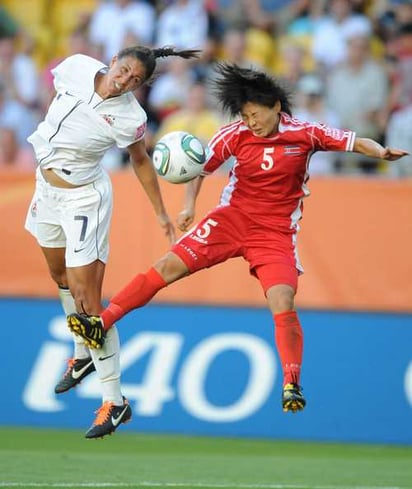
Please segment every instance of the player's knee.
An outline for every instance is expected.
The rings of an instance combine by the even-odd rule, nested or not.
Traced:
[[[74,287],[71,287],[71,291],[74,299],[77,311],[81,313],[92,314],[98,314],[101,310],[101,302],[99,297],[84,284],[77,283]]]
[[[158,261],[154,266],[154,267],[167,283],[171,283],[187,275],[189,271],[186,265],[178,256],[173,253],[168,253]]]
[[[273,313],[280,313],[292,310],[294,309],[294,299],[295,293],[292,287],[286,286],[276,286],[270,289],[267,294],[268,301],[271,309]]]

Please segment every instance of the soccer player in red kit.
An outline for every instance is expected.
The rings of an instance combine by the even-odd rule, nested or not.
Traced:
[[[175,281],[204,268],[212,266],[234,257],[242,257],[248,262],[250,273],[260,281],[273,317],[275,326],[275,340],[283,371],[282,407],[285,412],[296,412],[302,410],[306,403],[300,384],[303,346],[303,331],[293,304],[299,276],[303,271],[297,252],[296,239],[303,208],[303,199],[310,194],[307,187],[310,156],[316,151],[353,151],[369,156],[393,161],[405,155],[405,151],[383,147],[372,139],[358,138],[353,131],[330,128],[316,123],[301,122],[292,118],[288,96],[284,89],[271,77],[265,73],[229,64],[220,64],[217,69],[220,75],[215,82],[215,92],[224,109],[233,116],[241,116],[240,120],[224,126],[212,139],[208,147],[208,155],[203,174],[187,186],[184,208],[176,220],[180,229],[187,232],[176,242],[168,252],[145,273],[140,273],[114,297],[100,316],[68,315],[68,327],[83,338],[93,349],[103,345],[106,331],[129,311],[144,305],[161,289]],[[194,220],[195,203],[204,177],[217,169],[231,156],[236,159],[218,205],[188,231]]]

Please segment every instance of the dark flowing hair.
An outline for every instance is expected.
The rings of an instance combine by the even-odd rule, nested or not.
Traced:
[[[117,56],[120,59],[128,56],[139,60],[144,66],[146,70],[146,74],[145,81],[148,81],[152,76],[156,67],[156,59],[172,56],[177,56],[186,59],[195,58],[199,57],[201,50],[177,50],[173,47],[164,47],[151,49],[145,46],[139,46],[126,47],[119,52]]]
[[[236,64],[218,63],[215,69],[219,76],[213,81],[213,90],[224,111],[227,111],[231,116],[235,116],[239,115],[245,103],[250,102],[271,108],[279,101],[281,105],[281,110],[292,116],[291,109],[290,94],[275,78],[263,72],[254,69],[242,68]]]

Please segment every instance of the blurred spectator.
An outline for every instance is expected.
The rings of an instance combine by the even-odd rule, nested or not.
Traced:
[[[222,39],[220,57],[226,62],[235,63],[240,66],[246,68],[254,67],[258,69],[264,68],[252,59],[248,57],[247,48],[247,40],[245,31],[238,29],[231,28],[226,30]]]
[[[385,136],[385,145],[396,145],[396,147],[401,147],[410,153],[408,156],[406,156],[394,164],[390,164],[388,167],[388,174],[395,177],[412,177],[412,102],[411,104],[393,113],[390,117]]]
[[[267,15],[262,7],[260,0],[216,0],[216,14],[221,24],[221,28],[223,32],[229,29],[237,29],[246,30],[247,28],[254,27],[265,30],[273,29],[274,21],[271,16]]]
[[[293,93],[297,88],[297,83],[308,71],[305,65],[305,51],[302,45],[290,39],[288,41],[281,44],[280,51],[280,58],[283,62],[277,66],[275,72],[286,84]]]
[[[205,146],[212,137],[219,129],[222,123],[222,118],[214,111],[207,106],[206,89],[204,85],[200,83],[194,83],[188,91],[184,106],[179,110],[164,118],[155,137],[158,139],[163,135],[172,131],[184,131],[189,132],[198,137]]]
[[[190,88],[195,79],[194,75],[187,61],[181,58],[172,58],[164,63],[166,70],[153,81],[148,98],[148,103],[151,109],[155,111],[161,120],[167,115],[176,110],[181,108],[184,103],[185,99]]]
[[[13,37],[17,35],[19,31],[19,26],[12,16],[8,12],[3,6],[0,6],[0,38],[9,37]]]
[[[3,81],[8,96],[15,99],[29,108],[33,110],[38,107],[39,81],[37,68],[32,58],[26,54],[19,52],[16,48],[17,38],[13,37],[7,37],[0,40],[0,75]]]
[[[412,21],[411,23],[400,26],[396,37],[391,44],[391,57],[393,63],[391,73],[391,91],[388,99],[387,108],[387,113],[388,117],[392,111],[401,109],[412,104]]]
[[[374,4],[382,0],[351,0],[352,8],[354,12],[363,14],[368,15],[371,7]]]
[[[350,0],[331,0],[328,3],[328,13],[321,18],[316,24],[314,30],[312,52],[314,58],[321,68],[327,70],[345,60],[347,53],[347,47],[346,38],[358,35],[369,36],[372,32],[372,25],[370,19],[363,15],[353,13]]]
[[[317,22],[321,19],[325,12],[327,0],[312,0],[307,7],[302,12],[289,22],[287,26],[287,34],[292,37],[309,36],[310,40],[313,35]]]
[[[211,15],[214,20],[214,32],[219,34],[219,39],[223,43],[227,43],[227,33],[232,32],[242,33],[244,45],[244,57],[252,61],[254,65],[264,68],[270,65],[270,59],[273,53],[273,39],[271,33],[274,26],[274,18],[263,10],[260,0],[217,0],[213,2],[213,6]],[[209,4],[212,2],[205,2]]]
[[[380,113],[383,109],[388,95],[388,79],[384,67],[373,59],[370,54],[370,38],[365,36],[353,35],[347,39],[348,52],[347,60],[341,65],[331,71],[328,78],[327,94],[329,106],[336,110],[343,128],[350,128],[362,136],[380,140],[382,136],[379,123]],[[364,157],[360,160],[358,155],[348,153],[344,158],[343,171],[350,171],[356,168],[368,173],[376,171],[377,165],[376,160],[368,159]]]
[[[208,14],[201,0],[171,0],[170,4],[160,13],[156,27],[155,44],[160,47],[168,45],[173,46],[179,49],[203,49],[208,37],[209,21]]]
[[[139,40],[138,44],[151,45],[153,40],[156,18],[156,13],[154,7],[144,0],[101,0],[90,20],[90,31],[89,38],[92,43],[102,47],[102,61],[109,63],[111,59],[123,47],[125,35],[130,32]]]
[[[397,26],[401,26],[407,24],[412,23],[412,0],[390,0],[389,5],[392,10],[395,22]]]
[[[309,6],[311,2],[308,0],[216,0],[216,8],[221,21],[223,30],[230,28],[236,28],[241,29],[254,28],[267,31],[272,31],[275,27],[279,33],[283,31],[291,20],[302,14]]]
[[[11,99],[7,94],[6,87],[3,81],[0,80],[0,170],[3,171],[9,169],[23,171],[34,171],[35,165],[34,155],[31,146],[27,143],[26,138],[32,133],[36,126],[37,122],[34,118],[32,112],[25,106],[16,100]]]
[[[331,127],[340,128],[340,123],[338,115],[331,109],[326,107],[325,98],[325,90],[324,83],[318,75],[314,74],[306,74],[297,82],[297,89],[293,111],[293,116],[297,119],[310,122],[316,122]],[[309,172],[311,176],[317,175],[332,175],[335,171],[335,166],[337,158],[337,153],[320,151],[313,154],[310,159],[309,168]]]
[[[298,74],[300,68],[308,72],[315,70],[315,63],[312,52],[313,39],[315,27],[324,14],[326,0],[313,0],[307,4],[301,3],[302,8],[295,17],[290,20],[285,27],[285,34],[277,38],[277,53],[272,62],[272,70],[276,73],[285,71],[291,74],[291,78],[295,83],[297,78],[293,73]],[[291,61],[288,57],[292,57]]]
[[[412,21],[412,3],[408,0],[404,1],[390,0],[383,0],[377,1],[375,0],[372,4],[370,9],[370,15],[374,20],[375,26],[375,30],[380,38],[386,43],[390,42],[393,38],[401,25]],[[409,15],[409,10],[411,11],[411,15]]]

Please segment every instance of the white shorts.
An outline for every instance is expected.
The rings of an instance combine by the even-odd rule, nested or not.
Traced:
[[[97,260],[107,263],[109,248],[108,238],[112,213],[112,188],[110,178],[106,173],[99,179],[87,185],[71,189],[64,189],[53,186],[46,182],[38,167],[36,174],[36,189],[26,217],[25,227],[37,240],[40,246],[47,248],[66,248],[65,258],[67,267],[75,267],[87,265]]]

